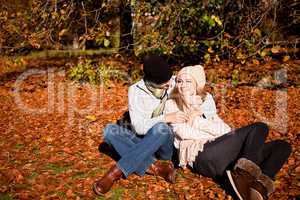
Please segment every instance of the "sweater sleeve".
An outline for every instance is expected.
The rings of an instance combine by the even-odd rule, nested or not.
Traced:
[[[210,139],[211,137],[211,135],[203,131],[198,130],[194,128],[188,124],[184,123],[172,123],[171,125],[176,136],[177,136],[183,140],[186,139]],[[179,111],[179,110],[174,101],[174,100],[171,99],[166,102],[166,103],[164,114],[166,114]]]
[[[220,136],[231,131],[231,129],[229,125],[228,125],[218,116],[215,102],[212,95],[208,93],[205,100],[201,106],[201,108],[203,111],[205,118],[201,117],[196,117],[193,121],[193,126],[195,129],[202,130],[211,134],[215,136]]]
[[[177,124],[172,124],[173,129],[175,133],[180,139],[185,140],[189,139],[200,140],[208,140],[213,138],[214,137],[210,134],[206,132],[199,129],[196,129],[189,125],[190,124],[183,123]]]
[[[136,93],[136,91],[133,87],[129,87],[128,96],[128,105],[131,122],[135,130],[138,135],[145,135],[149,129],[157,123],[159,122],[163,122],[163,115],[154,118],[150,118],[152,113],[150,113],[145,112],[145,107],[148,105],[145,105],[142,96]]]
[[[193,128],[204,131],[216,137],[218,137],[227,133],[231,131],[231,128],[216,114],[217,115],[213,116],[209,119],[205,119],[200,117],[196,117],[193,121]]]
[[[200,107],[203,112],[204,116],[208,119],[216,115],[217,113],[216,105],[212,95],[208,93],[204,101],[201,105]]]

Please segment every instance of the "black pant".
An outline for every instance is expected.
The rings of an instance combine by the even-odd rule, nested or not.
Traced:
[[[291,148],[290,144],[282,140],[277,140],[265,143],[265,141],[269,131],[268,126],[264,123],[259,122],[240,128],[222,136],[211,142],[204,145],[204,150],[198,154],[193,165],[194,170],[198,173],[208,177],[215,178],[224,175],[225,169],[230,169],[239,158],[245,158],[250,160],[257,164],[261,169],[263,173],[273,179],[275,175],[280,169],[291,153]]]

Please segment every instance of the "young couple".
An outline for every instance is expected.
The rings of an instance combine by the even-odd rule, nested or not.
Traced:
[[[175,183],[175,169],[171,161],[174,145],[178,153],[179,166],[184,167],[189,166],[197,173],[214,179],[221,177],[228,179],[231,186],[239,200],[265,200],[274,190],[274,182],[275,174],[279,171],[291,152],[291,146],[283,140],[278,140],[266,142],[266,138],[268,134],[268,126],[264,123],[259,122],[237,129],[233,130],[218,116],[214,100],[211,94],[204,92],[206,80],[203,67],[199,65],[186,67],[180,70],[176,78],[172,77],[172,72],[168,65],[161,57],[153,55],[144,57],[144,78],[130,87],[128,94],[128,107],[133,130],[114,124],[107,125],[104,130],[104,140],[116,150],[120,156],[120,160],[100,179],[93,184],[93,191],[100,196],[109,191],[115,181],[123,176],[127,177],[134,173],[142,176],[146,173],[163,177],[167,182]],[[175,81],[175,86],[171,83]]]

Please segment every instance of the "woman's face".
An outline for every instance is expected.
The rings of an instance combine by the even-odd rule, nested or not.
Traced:
[[[196,95],[196,83],[193,78],[189,75],[185,73],[181,73],[183,74],[179,74],[176,79],[176,86],[180,95],[185,96],[191,96]]]

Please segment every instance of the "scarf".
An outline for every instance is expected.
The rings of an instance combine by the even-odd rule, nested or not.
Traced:
[[[166,102],[168,98],[167,91],[168,90],[164,89],[158,88],[158,85],[152,82],[145,80],[145,84],[148,90],[157,98],[161,100],[159,105],[156,107],[152,113],[151,119],[159,116],[162,114],[165,107]]]

